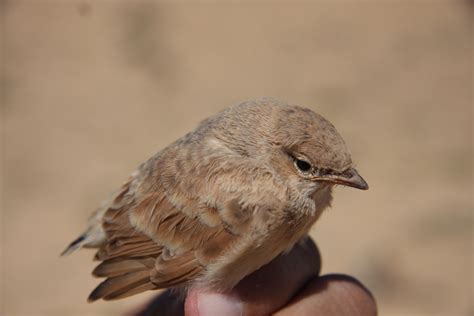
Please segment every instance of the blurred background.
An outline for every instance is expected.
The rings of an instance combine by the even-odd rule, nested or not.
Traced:
[[[201,120],[227,106],[256,96],[272,96],[309,107],[328,118],[346,139],[358,168],[372,188],[366,192],[337,187],[334,204],[311,231],[323,254],[323,273],[339,272],[354,275],[371,289],[379,304],[380,315],[474,315],[473,294],[472,105],[473,75],[473,4],[467,1],[401,1],[224,2],[80,1],[0,0],[1,44],[2,211],[1,218],[1,315],[116,315],[140,305],[156,293],[138,295],[125,301],[86,303],[86,298],[98,281],[91,277],[93,251],[83,251],[61,259],[59,253],[84,227],[87,217],[139,164],[160,149],[192,129]]]

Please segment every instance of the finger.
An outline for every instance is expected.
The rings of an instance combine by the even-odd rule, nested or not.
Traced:
[[[279,316],[302,315],[300,316],[311,315],[325,315],[329,316],[333,315],[342,316],[373,316],[377,315],[377,309],[375,300],[371,293],[357,280],[350,276],[333,274],[315,278],[295,297],[291,301],[287,306],[275,314]]]
[[[156,297],[144,308],[137,312],[130,313],[130,315],[137,316],[184,316],[184,300],[173,294],[171,290],[167,290],[162,293]]]
[[[185,305],[185,315],[190,316],[224,315],[228,316],[239,315],[269,315],[284,306],[309,280],[318,275],[320,268],[320,257],[319,252],[314,242],[309,238],[298,244],[288,253],[278,257],[270,263],[243,279],[234,289],[227,293],[217,293],[208,291],[204,289],[192,289],[188,295]]]

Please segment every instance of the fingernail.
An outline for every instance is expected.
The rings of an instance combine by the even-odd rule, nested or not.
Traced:
[[[216,316],[220,315],[231,316],[242,316],[242,303],[236,298],[231,297],[227,295],[212,293],[199,293],[197,300],[197,305],[199,313],[199,316]]]

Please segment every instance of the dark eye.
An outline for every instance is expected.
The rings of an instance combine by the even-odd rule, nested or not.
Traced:
[[[295,163],[297,167],[300,171],[306,172],[310,171],[312,167],[311,167],[310,163],[307,162],[303,160],[298,159],[297,158]]]

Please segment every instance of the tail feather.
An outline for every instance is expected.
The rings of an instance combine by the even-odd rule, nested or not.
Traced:
[[[106,246],[99,249],[95,256],[95,260],[100,260],[102,261],[122,257],[128,257],[132,258],[134,257],[155,256],[159,255],[163,247],[155,243],[152,243],[148,240],[144,242],[135,242],[125,241],[117,246],[106,245]]]
[[[93,270],[92,274],[97,277],[113,277],[117,276],[122,275],[128,272],[136,272],[142,270],[149,269],[153,268],[155,262],[155,258],[147,258],[145,259],[138,260],[132,259],[112,259],[106,260],[101,263]]]
[[[69,244],[66,248],[60,255],[61,256],[69,255],[70,254],[76,250],[82,247],[84,243],[86,236],[83,234]]]
[[[89,296],[88,300],[90,303],[99,299],[109,300],[121,298],[142,292],[147,290],[157,288],[150,280],[150,269],[140,270],[109,278],[98,285]]]
[[[133,288],[129,288],[125,289],[122,291],[118,291],[104,297],[102,298],[105,300],[116,300],[124,298],[150,290],[154,290],[157,289],[156,285],[150,282],[146,282]]]
[[[76,239],[70,243],[66,249],[61,253],[61,256],[68,255],[73,252],[83,247],[86,248],[97,248],[104,244],[106,238],[105,233],[102,226],[102,217],[107,209],[105,206],[96,210],[89,219],[88,224],[87,230]]]

